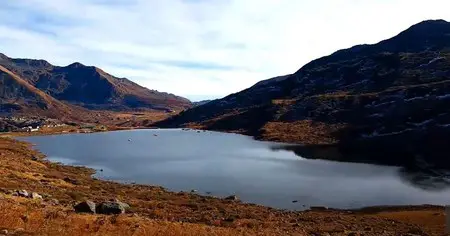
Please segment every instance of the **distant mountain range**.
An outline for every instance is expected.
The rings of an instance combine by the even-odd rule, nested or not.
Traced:
[[[203,101],[192,102],[193,106],[194,107],[203,105],[210,102],[211,101],[213,100],[201,100]]]
[[[75,63],[65,67],[54,66],[44,60],[18,59],[10,58],[0,53],[0,112],[30,112],[49,115],[57,115],[72,110],[88,109],[101,110],[119,110],[147,109],[162,110],[185,109],[193,106],[189,100],[172,94],[150,90],[124,78],[118,78],[111,75],[98,68]]]
[[[410,165],[415,166],[419,163],[444,167],[450,167],[450,159],[448,155],[450,148],[450,23],[442,20],[431,20],[416,24],[393,38],[371,45],[360,45],[339,51],[311,62],[292,74],[262,81],[249,88],[242,91],[188,110],[159,123],[159,127],[197,127],[215,130],[237,132],[255,136],[260,139],[298,143],[304,145],[297,148],[289,147],[304,157],[323,158],[346,161],[359,161],[398,165]]]

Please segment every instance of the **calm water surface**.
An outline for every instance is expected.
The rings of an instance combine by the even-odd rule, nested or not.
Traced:
[[[293,209],[302,209],[312,206],[325,206],[339,208],[355,208],[376,205],[437,204],[442,205],[450,203],[449,179],[445,177],[407,171],[399,167],[390,167],[364,164],[342,163],[319,160],[309,160],[298,156],[293,152],[285,150],[274,150],[281,144],[256,141],[246,136],[214,132],[201,132],[172,129],[170,130],[142,130],[87,134],[74,134],[51,136],[27,137],[22,139],[36,144],[36,148],[46,154],[50,160],[67,164],[87,166],[99,170],[95,177],[111,180],[163,186],[174,191],[183,191],[198,190],[198,194],[221,196],[236,194],[244,201],[280,208]]]

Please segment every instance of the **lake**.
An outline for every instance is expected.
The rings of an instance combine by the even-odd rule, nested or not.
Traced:
[[[173,191],[186,191],[197,190],[198,194],[222,197],[235,194],[244,202],[254,203],[278,208],[299,210],[314,206],[325,206],[335,208],[356,208],[379,205],[433,204],[444,205],[450,203],[450,180],[448,176],[412,171],[399,167],[391,167],[365,164],[347,163],[305,159],[286,149],[280,148],[286,146],[278,143],[257,141],[247,136],[217,132],[174,129],[156,129],[148,130],[121,131],[89,134],[72,134],[48,136],[25,137],[20,139],[36,144],[36,148],[47,155],[49,160],[66,164],[91,167],[97,170],[96,178],[129,183],[136,183],[162,186]]]

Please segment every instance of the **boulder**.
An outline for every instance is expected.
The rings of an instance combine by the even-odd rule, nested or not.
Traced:
[[[91,213],[95,214],[96,212],[96,205],[93,201],[87,200],[86,200],[74,206],[75,211],[79,213]]]
[[[226,196],[225,200],[236,201],[240,200],[239,199],[236,195],[231,195],[227,197]]]
[[[43,198],[41,195],[35,192],[33,192],[29,195],[30,197],[30,198],[34,199],[38,199],[42,200]]]
[[[29,193],[25,190],[19,190],[15,193],[17,193],[17,196],[24,197],[29,197]]]
[[[96,212],[100,214],[108,214],[106,215],[115,214],[121,214],[125,213],[126,210],[125,210],[128,205],[129,208],[128,204],[125,205],[124,203],[113,201],[115,202],[104,202],[100,204],[96,207]]]
[[[70,183],[74,185],[79,185],[80,184],[78,180],[69,178],[70,177],[65,177],[63,180],[68,183]]]
[[[126,210],[127,210],[131,208],[129,204],[123,202],[116,198],[117,199],[110,200],[117,203],[121,205],[122,205],[122,207]]]

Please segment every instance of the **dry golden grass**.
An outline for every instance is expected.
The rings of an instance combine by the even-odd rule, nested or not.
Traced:
[[[266,123],[262,129],[262,139],[266,140],[275,141],[280,141],[293,143],[312,144],[328,144],[335,143],[336,141],[333,136],[332,133],[344,127],[344,124],[331,125],[319,122],[316,122],[308,120],[300,120],[302,121],[288,122],[270,122]]]
[[[65,235],[70,236],[99,235],[132,235],[179,236],[183,235],[187,236],[216,235],[226,236],[241,235],[280,235],[284,232],[273,230],[267,230],[261,231],[255,230],[217,227],[198,224],[161,221],[157,221],[133,215],[107,216],[83,214],[75,214],[69,209],[63,207],[44,205],[39,202],[33,201],[18,201],[14,199],[3,199],[0,203],[0,215],[5,216],[0,218],[0,229],[6,229],[19,235]],[[307,235],[300,232],[289,234],[292,235]]]

